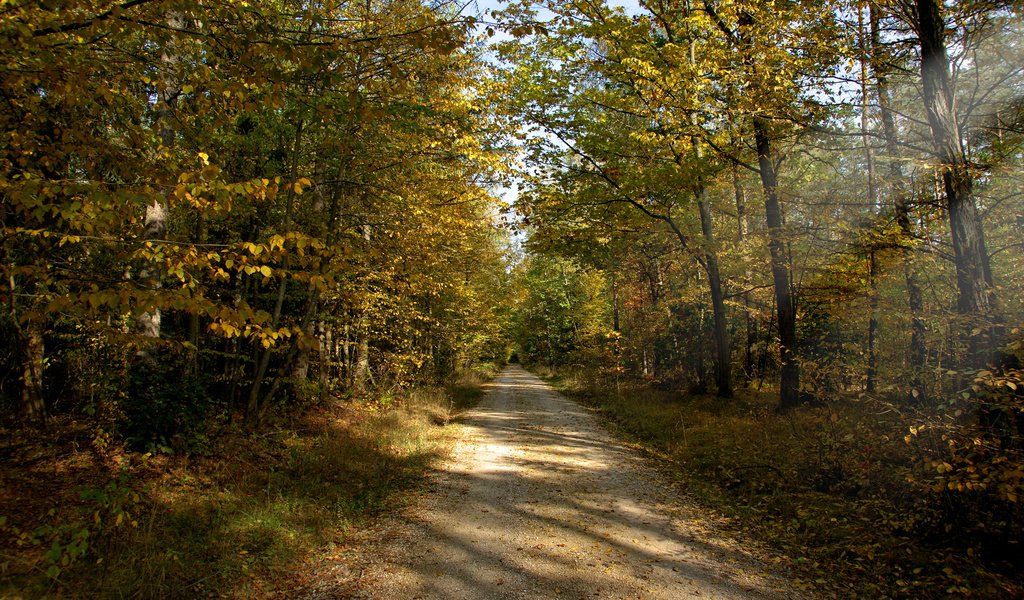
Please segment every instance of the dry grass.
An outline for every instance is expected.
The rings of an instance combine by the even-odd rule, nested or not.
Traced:
[[[253,435],[231,429],[218,437],[208,457],[139,456],[88,438],[94,432],[76,431],[72,439],[43,444],[32,440],[8,441],[2,448],[16,460],[2,469],[4,523],[0,533],[0,598],[29,598],[53,596],[72,598],[108,598],[285,597],[308,582],[310,565],[337,552],[361,526],[413,498],[425,472],[448,451],[456,429],[444,425],[480,397],[480,381],[465,381],[449,388],[420,388],[382,402],[360,404],[342,403],[316,408],[288,426]],[[86,539],[84,552],[71,545],[77,535]],[[34,452],[35,458],[18,462]]]
[[[584,375],[547,372],[548,379],[565,393],[601,411],[620,434],[653,457],[673,476],[683,493],[730,520],[737,534],[749,536],[779,549],[800,585],[827,597],[852,598],[971,596],[975,598],[1019,597],[1024,591],[1011,557],[990,555],[966,545],[947,524],[948,513],[939,506],[943,499],[912,482],[924,480],[920,462],[903,439],[907,428],[902,416],[877,404],[848,399],[777,414],[773,395],[744,390],[731,400],[658,391],[639,384],[597,387]]]

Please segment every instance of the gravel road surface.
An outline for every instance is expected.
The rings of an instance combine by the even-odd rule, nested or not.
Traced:
[[[536,377],[517,366],[510,366],[493,382],[480,405],[463,419],[465,434],[445,467],[432,478],[428,492],[396,521],[378,531],[353,568],[347,567],[348,589],[323,590],[314,596],[387,600],[422,599],[515,599],[572,598],[576,599],[789,598],[801,597],[768,572],[740,543],[717,532],[709,520],[667,488],[634,452],[610,436],[587,410],[561,396]]]

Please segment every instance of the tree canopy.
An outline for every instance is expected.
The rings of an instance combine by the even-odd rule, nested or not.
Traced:
[[[929,471],[907,484],[971,520],[966,537],[1005,524],[1007,544],[1019,542],[1024,490],[1024,334],[1024,16],[1020,2],[917,0],[642,0],[627,7],[607,1],[521,0],[484,14],[464,3],[417,1],[58,0],[0,5],[0,339],[0,410],[5,424],[39,429],[78,418],[117,436],[133,451],[189,454],[192,442],[228,422],[252,431],[317,405],[387,396],[510,360],[576,373],[619,393],[624,382],[730,402],[768,392],[778,413],[869,402],[900,415],[906,455]]]

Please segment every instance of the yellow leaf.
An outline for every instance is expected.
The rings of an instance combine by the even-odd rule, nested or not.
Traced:
[[[269,266],[263,265],[265,266],[260,267],[259,272],[262,274],[266,277],[270,277],[272,274],[272,270]]]

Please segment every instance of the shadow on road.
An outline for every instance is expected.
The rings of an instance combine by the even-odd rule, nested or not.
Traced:
[[[411,517],[407,532],[398,540],[396,561],[369,581],[372,598],[685,598],[738,598],[779,596],[751,559],[734,541],[714,537],[706,522],[689,509],[678,507],[668,492],[624,445],[613,440],[587,411],[559,395],[533,375],[513,365],[496,380],[481,405],[465,419],[467,437],[452,466],[433,483],[434,501]]]

